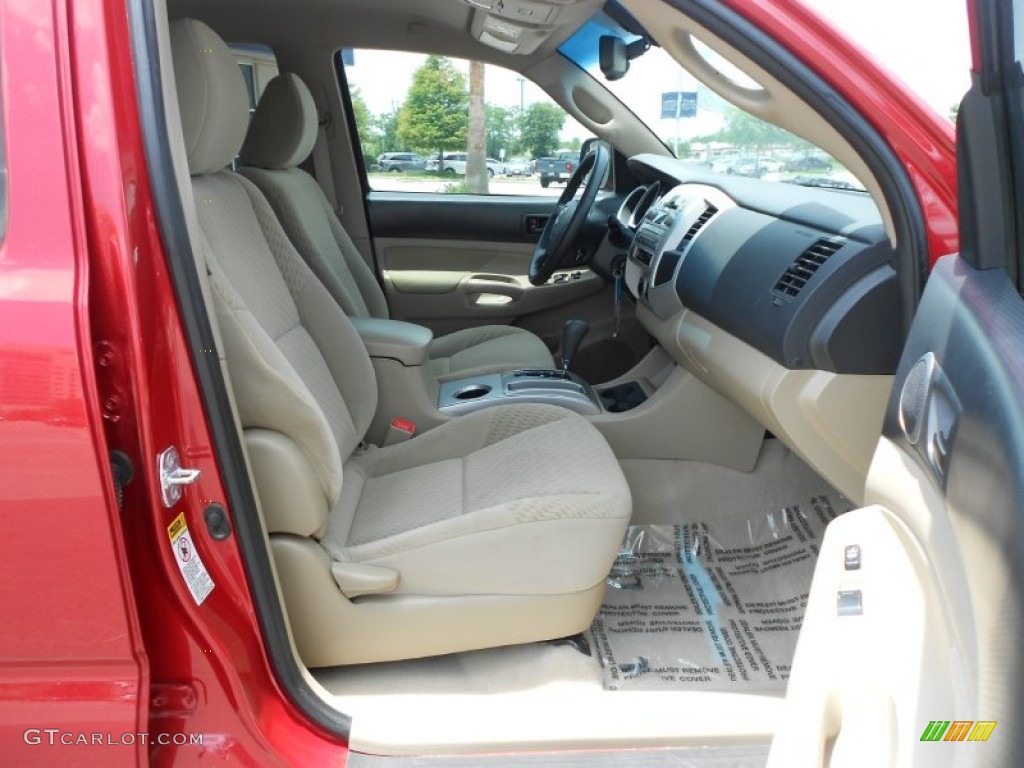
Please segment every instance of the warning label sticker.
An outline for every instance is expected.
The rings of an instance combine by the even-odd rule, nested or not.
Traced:
[[[187,526],[184,513],[180,513],[168,527],[168,534],[177,565],[197,605],[201,604],[214,588],[214,583],[203,563],[195,546]]]
[[[829,521],[852,506],[842,497],[821,495],[805,503],[747,518],[686,523],[672,526],[632,526],[607,581],[606,598],[586,637],[603,670],[605,687],[610,690],[661,690],[693,688],[729,691],[782,691],[786,686],[823,532]]]

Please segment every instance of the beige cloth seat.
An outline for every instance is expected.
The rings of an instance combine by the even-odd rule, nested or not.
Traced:
[[[365,347],[341,308],[291,244],[264,196],[248,179],[225,168],[241,144],[246,129],[247,101],[241,74],[224,42],[205,25],[191,19],[172,23],[171,40],[185,142],[205,261],[238,411],[295,642],[306,664],[316,666],[399,659],[562,636],[583,630],[591,620],[632,509],[628,487],[608,444],[586,419],[558,407],[525,405],[494,408],[453,421],[395,447],[368,450],[360,445],[376,406],[376,381]]]
[[[253,181],[266,196],[295,247],[350,317],[389,318],[388,308],[380,286],[336,216],[318,183],[298,165],[310,155],[317,137],[317,111],[308,88],[297,75],[287,73],[277,76],[267,85],[254,114],[240,154],[241,172]],[[435,339],[428,350],[428,368],[438,380],[518,368],[552,368],[552,354],[537,336],[518,327],[490,325],[461,330]]]

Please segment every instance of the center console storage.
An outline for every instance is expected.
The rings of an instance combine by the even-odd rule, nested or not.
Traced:
[[[349,319],[363,341],[371,358],[385,358],[395,360],[406,366],[422,366],[427,358],[428,347],[433,339],[433,334],[431,330],[423,326],[396,320],[375,318],[357,317]]]
[[[602,411],[601,400],[591,386],[578,376],[572,373],[558,370],[538,369],[520,369],[509,372],[481,375],[444,382],[440,385],[438,405],[441,412],[448,416],[457,416],[495,405],[513,403],[543,403],[562,406],[585,415],[595,415]]]

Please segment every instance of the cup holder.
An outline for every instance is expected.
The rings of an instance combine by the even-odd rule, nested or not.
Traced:
[[[491,392],[492,386],[484,384],[471,384],[460,389],[454,393],[454,398],[461,401],[471,400],[480,398]]]

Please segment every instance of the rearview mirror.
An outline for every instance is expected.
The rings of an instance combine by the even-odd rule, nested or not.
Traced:
[[[620,79],[629,71],[630,62],[626,44],[621,38],[609,35],[602,35],[599,40],[599,62],[600,68],[607,80],[612,81]]]
[[[599,64],[602,72],[609,81],[620,79],[629,71],[630,61],[644,54],[650,47],[650,42],[646,37],[641,37],[628,44],[618,37],[611,35],[602,35],[599,39]]]

